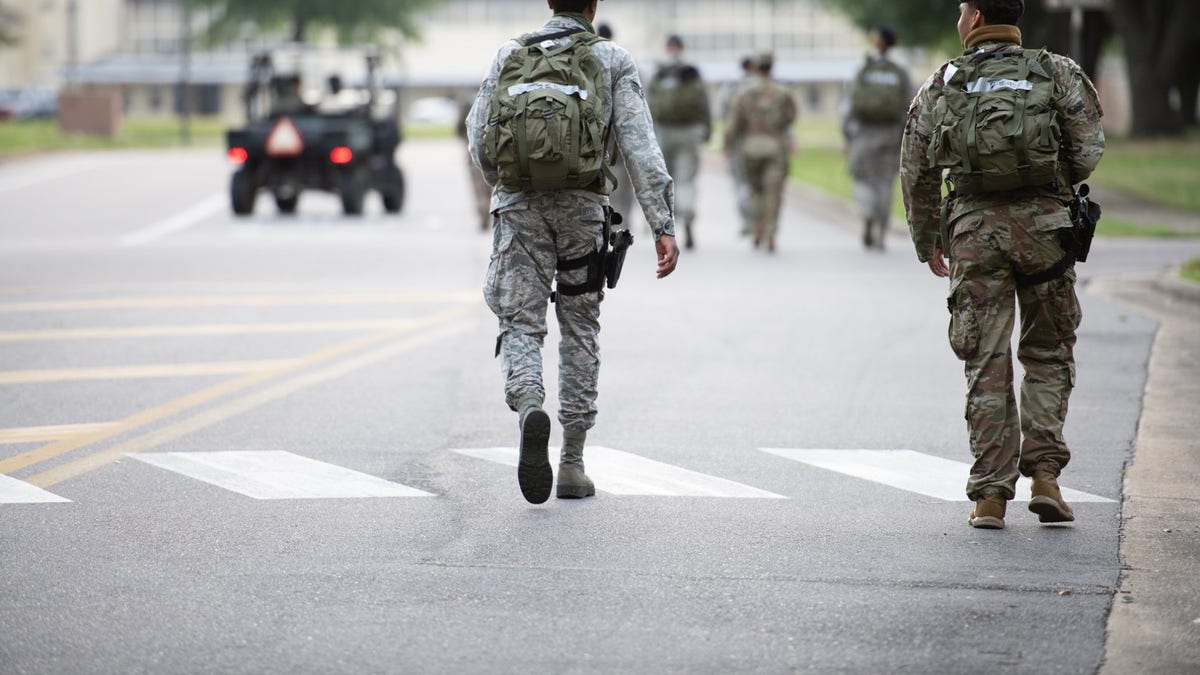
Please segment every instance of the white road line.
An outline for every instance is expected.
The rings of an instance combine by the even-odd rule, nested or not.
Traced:
[[[282,451],[223,451],[219,452],[181,452],[134,454],[128,455],[143,462],[199,480],[260,500],[283,499],[360,498],[379,497],[422,497],[435,496],[430,493],[345,468]]]
[[[121,246],[130,247],[143,245],[158,239],[184,230],[202,221],[206,218],[228,207],[228,197],[222,193],[213,196],[183,211],[154,224],[122,236],[119,241]]]
[[[41,503],[61,503],[70,502],[70,500],[49,492],[43,489],[0,473],[0,504]]]
[[[969,464],[933,456],[909,450],[858,450],[761,448],[765,452],[813,466],[946,501],[968,501],[964,491],[970,468]],[[1088,502],[1111,503],[1115,500],[1063,487],[1061,491],[1067,502]],[[1021,477],[1017,483],[1015,501],[1030,501],[1030,479]]]
[[[586,471],[597,485],[597,490],[617,495],[786,499],[784,496],[725,479],[693,471],[621,451],[603,447],[589,447],[586,452]],[[482,449],[455,449],[453,452],[514,467],[518,464],[518,451],[514,448],[486,448]]]
[[[0,429],[0,444],[15,444],[51,441],[74,436],[79,436],[108,431],[119,426],[116,422],[103,422],[101,423],[88,423]]]

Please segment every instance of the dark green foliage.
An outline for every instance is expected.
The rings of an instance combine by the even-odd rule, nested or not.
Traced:
[[[819,0],[825,5],[844,14],[865,30],[877,25],[888,25],[896,31],[899,47],[924,46],[948,46],[952,48],[958,44],[956,25],[958,14],[957,6],[949,0],[909,0],[897,1],[865,0]]]
[[[218,9],[218,18],[208,30],[210,40],[219,41],[236,35],[248,24],[259,30],[267,30],[285,26],[289,27],[291,37],[297,41],[305,41],[310,27],[335,28],[343,41],[364,40],[380,29],[395,29],[408,38],[419,35],[417,20],[445,0],[344,0],[337,2],[326,0],[210,0],[187,0],[193,7]]]

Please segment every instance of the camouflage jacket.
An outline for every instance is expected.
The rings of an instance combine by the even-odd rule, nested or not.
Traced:
[[[786,154],[792,125],[796,118],[797,112],[794,99],[784,86],[765,76],[757,76],[744,86],[731,102],[725,129],[724,146],[727,151],[760,157],[782,153]]]
[[[674,236],[673,184],[654,133],[653,124],[635,61],[625,49],[609,41],[601,41],[591,47],[603,66],[603,82],[609,93],[605,106],[605,114],[609,120],[609,132],[615,135],[616,146],[627,167],[635,193],[656,239],[664,234]],[[513,39],[499,48],[468,115],[467,126],[469,149],[472,157],[488,184],[494,186],[491,209],[496,211],[529,198],[530,194],[506,190],[498,184],[497,168],[488,164],[484,147],[491,99],[504,61],[520,44]],[[549,20],[537,33],[552,33],[582,26],[591,32],[592,27],[581,15],[559,13]],[[609,197],[587,190],[567,190],[581,199],[607,204]]]
[[[1074,61],[1064,56],[1053,55],[1056,95],[1055,102],[1062,134],[1061,145],[1062,169],[1067,172],[1058,191],[1048,188],[1029,188],[1008,192],[956,196],[949,205],[948,221],[952,223],[963,215],[986,209],[995,210],[1057,201],[1059,208],[1071,199],[1071,186],[1088,178],[1099,163],[1106,145],[1101,120],[1103,113],[1094,85]],[[901,184],[910,232],[920,261],[925,262],[933,257],[935,249],[944,247],[939,235],[942,203],[941,169],[929,166],[928,154],[935,123],[933,112],[944,83],[948,63],[937,70],[924,84],[910,106],[905,127],[900,170]],[[968,53],[1020,44],[1020,33],[1012,27],[989,27],[993,29],[1010,28],[1014,39],[987,39],[973,43],[968,35]]]

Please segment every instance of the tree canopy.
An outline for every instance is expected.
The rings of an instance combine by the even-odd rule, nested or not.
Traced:
[[[380,30],[396,30],[406,38],[419,36],[418,18],[446,0],[343,0],[337,3],[324,0],[186,0],[192,7],[216,9],[216,18],[207,31],[210,38],[217,41],[237,35],[247,25],[266,31],[286,27],[292,39],[298,42],[306,42],[311,28],[330,28],[335,30],[343,41],[365,39]]]
[[[22,19],[21,15],[14,10],[1,3],[0,4],[0,46],[11,46],[15,45],[19,42],[20,24]]]

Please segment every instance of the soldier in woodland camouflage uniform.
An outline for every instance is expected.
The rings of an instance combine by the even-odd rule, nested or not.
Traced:
[[[955,194],[948,206],[948,242],[940,235],[941,169],[933,166],[929,153],[938,122],[934,115],[951,63],[938,70],[922,87],[909,112],[902,152],[901,178],[910,229],[919,259],[939,277],[949,276],[950,343],[957,356],[964,361],[968,386],[966,413],[974,462],[967,485],[967,496],[976,503],[969,520],[974,527],[1003,528],[1006,503],[1013,498],[1018,472],[1033,478],[1033,499],[1029,508],[1044,522],[1071,521],[1075,515],[1062,498],[1056,479],[1071,457],[1062,433],[1075,374],[1073,350],[1081,317],[1070,253],[1064,250],[1059,234],[1072,223],[1067,209],[1072,185],[1086,179],[1100,162],[1104,147],[1100,105],[1093,84],[1071,59],[1051,54],[1055,109],[1062,136],[1059,157],[1060,178],[1048,185],[1001,192]],[[1015,24],[1025,9],[1022,0],[976,0],[960,3],[959,33],[969,54],[1018,49],[1022,37]],[[1016,306],[1020,306],[1020,337],[1017,355],[1025,368],[1019,410],[1014,392],[1010,346]],[[949,253],[949,268],[942,258]]]
[[[485,148],[490,100],[506,58],[520,46],[514,40],[500,46],[466,122],[471,153],[488,183],[494,185],[491,207],[497,217],[493,250],[484,288],[485,301],[499,319],[498,353],[502,362],[507,404],[520,415],[523,459],[530,444],[537,462],[528,480],[520,473],[522,493],[535,504],[547,500],[553,478],[546,454],[550,420],[542,408],[544,397],[541,350],[546,331],[545,315],[556,275],[560,285],[584,283],[587,269],[556,271],[558,262],[584,257],[604,246],[602,228],[608,196],[590,190],[510,191],[499,184],[497,168],[489,163]],[[627,51],[613,43],[601,40],[590,48],[603,66],[603,83],[607,91],[603,113],[628,168],[636,195],[656,240],[658,278],[666,277],[675,269],[678,256],[674,235],[672,183],[654,136],[653,126],[634,60]],[[558,418],[564,429],[557,494],[560,498],[593,496],[595,488],[583,471],[583,449],[587,430],[594,426],[600,356],[598,341],[600,305],[603,291],[557,296],[555,307],[561,332]],[[581,27],[591,32],[598,0],[549,0],[554,15],[537,33],[547,35]]]
[[[750,206],[754,247],[765,245],[768,251],[774,252],[784,187],[788,176],[791,139],[790,130],[797,114],[794,100],[785,88],[770,78],[774,58],[769,53],[757,58],[758,76],[739,92],[731,104],[726,123],[724,145],[727,156],[740,158],[746,180],[751,189]]]

